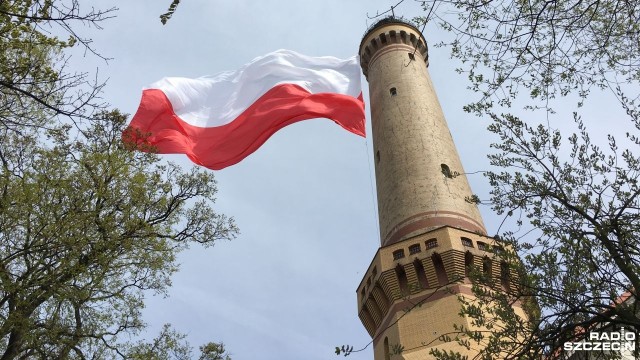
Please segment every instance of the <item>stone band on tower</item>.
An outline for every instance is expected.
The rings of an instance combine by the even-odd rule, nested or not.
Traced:
[[[362,69],[369,83],[373,144],[374,148],[381,244],[388,245],[430,230],[446,225],[486,234],[484,225],[476,205],[465,200],[472,194],[426,67],[428,66],[428,52],[425,39],[418,29],[407,23],[392,18],[380,21],[365,34],[359,49]]]

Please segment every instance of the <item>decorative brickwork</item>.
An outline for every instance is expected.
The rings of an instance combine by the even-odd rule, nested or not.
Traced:
[[[384,292],[383,291],[379,284],[376,284],[376,285],[372,291],[372,294],[374,298],[379,305],[380,308],[385,315],[389,310],[389,302],[388,298]]]
[[[374,340],[374,346],[391,331],[398,331],[399,340],[404,347],[413,344],[419,347],[420,343],[432,339],[434,333],[442,334],[452,331],[454,323],[469,326],[468,320],[458,317],[459,305],[456,294],[473,296],[470,282],[464,275],[471,256],[474,266],[483,271],[485,260],[490,267],[495,286],[501,286],[501,259],[494,253],[464,246],[460,240],[462,235],[475,242],[479,240],[491,245],[495,244],[495,240],[481,235],[471,233],[465,230],[448,227],[443,227],[389,246],[380,248],[357,290],[359,294],[363,292],[366,300],[359,302],[359,316],[365,327]],[[393,254],[400,249],[406,249],[417,242],[423,242],[436,237],[439,246],[396,260]],[[446,280],[440,283],[434,264],[434,254],[441,258]],[[415,317],[432,320],[423,323],[410,320]],[[406,281],[408,292],[402,293],[401,281]],[[421,302],[421,306],[404,314],[412,305]],[[510,273],[510,285],[514,283],[514,274]],[[458,307],[449,313],[452,303]],[[393,324],[401,315],[403,320]],[[403,323],[411,324],[407,329]],[[444,343],[436,341],[432,345]],[[422,265],[416,268],[416,262]],[[427,280],[420,281],[420,276]],[[489,245],[486,250],[493,249]],[[375,268],[376,276],[372,275]],[[421,274],[415,269],[421,269]],[[367,284],[369,278],[372,282]],[[404,280],[399,274],[403,274]]]

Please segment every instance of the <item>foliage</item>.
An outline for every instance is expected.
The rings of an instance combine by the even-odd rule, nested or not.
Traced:
[[[83,36],[80,30],[83,27],[101,28],[103,22],[115,16],[116,8],[101,10],[81,5],[79,0],[0,0],[0,126],[12,128],[16,131],[25,126],[47,127],[52,117],[64,117],[75,122],[90,118],[92,114],[106,108],[106,104],[100,100],[100,94],[105,84],[99,81],[97,75],[75,72],[68,68],[68,59],[65,50],[75,46],[83,46],[86,52],[104,58],[93,46],[92,40]],[[179,4],[179,0],[174,0],[167,11],[160,16],[163,24],[170,19]]]
[[[135,358],[183,358],[192,353],[183,335],[167,327],[149,344],[124,342],[128,337],[141,335],[144,325],[140,315],[145,294],[151,292],[163,294],[170,285],[170,277],[177,269],[176,254],[195,242],[208,247],[220,239],[233,239],[238,232],[233,220],[215,212],[212,207],[217,188],[212,174],[196,170],[186,171],[175,165],[161,163],[156,155],[132,152],[121,141],[126,117],[116,111],[107,112],[99,97],[103,84],[91,79],[89,75],[68,70],[66,50],[74,46],[82,46],[86,52],[102,57],[93,47],[91,39],[83,37],[80,30],[87,27],[101,28],[102,22],[114,16],[115,8],[103,10],[80,6],[80,0],[0,0],[0,359]],[[200,359],[229,359],[222,344],[211,343],[201,347]]]
[[[10,128],[17,132],[24,127],[42,127],[48,125],[48,121],[53,116],[61,115],[74,121],[91,116],[92,111],[103,109],[104,105],[99,100],[98,95],[104,84],[89,79],[89,74],[69,72],[67,68],[67,60],[62,51],[79,43],[89,51],[97,54],[91,46],[91,40],[81,37],[75,26],[92,26],[99,27],[101,22],[111,17],[115,9],[100,11],[92,9],[87,12],[81,12],[78,0],[9,0],[0,2],[0,126]],[[52,34],[60,34],[68,36],[66,40]]]
[[[621,0],[568,1],[540,0],[518,1],[433,0],[422,2],[425,12],[420,21],[434,21],[454,35],[453,41],[438,44],[450,48],[453,57],[462,61],[459,72],[467,74],[470,89],[479,94],[479,100],[467,105],[464,110],[493,120],[488,130],[499,136],[489,161],[498,170],[485,173],[492,187],[490,205],[499,214],[505,216],[504,224],[512,228],[500,235],[515,251],[507,254],[518,284],[508,292],[491,291],[491,285],[479,275],[474,277],[476,301],[463,300],[463,313],[488,330],[483,332],[461,329],[468,348],[481,343],[485,348],[477,358],[537,358],[558,356],[564,342],[583,338],[588,331],[608,326],[640,329],[640,312],[637,307],[640,267],[640,160],[638,153],[640,126],[638,103],[640,76],[640,3]],[[604,142],[590,134],[579,112],[584,104],[602,90],[609,92],[626,115],[626,119],[606,119],[611,123],[632,126],[624,139],[609,135]],[[570,99],[576,99],[573,118],[557,120],[574,125],[575,133],[565,137],[553,126],[555,105],[570,106]],[[521,303],[529,314],[528,322],[517,316],[511,306],[515,303]],[[439,359],[455,359],[455,354],[436,353]],[[523,113],[516,115],[515,104],[523,104]]]
[[[192,354],[191,347],[185,340],[185,335],[179,333],[171,328],[169,324],[165,324],[159,335],[148,343],[141,341],[130,348],[126,355],[128,359],[135,360],[185,360],[192,359]]]
[[[232,239],[238,231],[233,220],[215,212],[211,206],[217,189],[213,174],[196,169],[185,171],[176,165],[160,163],[157,155],[128,151],[120,140],[125,124],[125,116],[113,110],[93,118],[89,129],[78,133],[69,126],[61,126],[47,132],[48,142],[42,142],[36,135],[20,134],[6,129],[0,134],[2,141],[0,180],[0,347],[4,350],[1,359],[30,358],[113,358],[116,354],[126,358],[118,344],[124,334],[138,334],[144,327],[140,312],[146,290],[164,294],[170,283],[170,275],[177,270],[176,254],[194,242],[209,246],[222,239]]]
[[[127,354],[127,359],[138,360],[184,360],[193,359],[191,347],[188,342],[184,340],[186,336],[177,332],[171,328],[169,324],[165,324],[160,334],[154,339],[150,343],[140,342],[131,347]],[[223,343],[215,343],[211,342],[199,347],[200,353],[198,360],[231,360],[230,355],[226,351]]]
[[[502,322],[502,327],[487,337],[494,343],[501,338],[503,343],[485,352],[503,359],[506,348],[513,351],[508,358],[550,356],[567,341],[579,341],[589,331],[605,326],[640,328],[640,313],[636,307],[640,268],[640,214],[639,183],[640,163],[630,150],[620,150],[614,138],[610,136],[607,151],[593,144],[584,125],[576,113],[578,132],[567,139],[571,151],[563,161],[561,133],[541,125],[534,127],[513,116],[495,117],[490,130],[500,136],[502,143],[493,145],[501,152],[490,156],[493,165],[505,168],[518,168],[515,172],[504,171],[487,173],[492,187],[492,204],[497,213],[518,216],[518,225],[530,228],[527,236],[507,231],[503,239],[511,244],[523,260],[518,268],[520,289],[498,295],[476,290],[481,307],[495,308],[498,313],[487,312],[475,316],[478,321]],[[533,296],[542,311],[538,316],[531,316],[528,325],[507,309],[515,301],[524,301]],[[636,112],[631,118],[636,128],[640,131],[640,122]],[[624,294],[630,298],[623,303],[619,298]]]
[[[198,360],[231,360],[230,355],[226,352],[225,347],[223,343],[218,343],[210,342],[206,344],[199,347],[201,354]]]
[[[167,22],[173,15],[177,9],[178,6],[180,2],[180,0],[172,0],[172,2],[166,12],[159,16],[162,24],[165,25]]]
[[[593,86],[600,88],[616,87],[619,83],[637,83],[640,79],[640,24],[639,20],[640,4],[623,0],[596,0],[592,1],[572,0],[535,0],[523,1],[501,0],[431,0],[422,2],[426,13],[419,21],[434,21],[455,35],[454,41],[440,42],[440,46],[449,46],[453,57],[462,60],[465,65],[458,70],[467,74],[471,89],[482,94],[481,100],[469,105],[466,109],[480,114],[496,105],[509,106],[522,92],[544,104],[546,100],[576,92],[581,97],[587,96]]]

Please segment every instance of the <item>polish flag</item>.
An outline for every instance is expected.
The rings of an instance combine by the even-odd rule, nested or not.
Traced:
[[[332,57],[311,57],[285,50],[279,50],[264,56],[256,58],[236,71],[223,72],[213,76],[193,79],[172,77],[160,79],[144,90],[139,107],[123,137],[125,142],[136,144],[138,149],[148,149],[163,154],[184,153],[196,164],[216,170],[235,164],[258,149],[268,138],[281,128],[299,121],[315,118],[328,118],[354,134],[365,137],[365,115],[360,80],[360,70],[356,56],[344,60]]]

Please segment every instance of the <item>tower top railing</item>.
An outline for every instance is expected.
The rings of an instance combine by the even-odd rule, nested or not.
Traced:
[[[429,66],[428,57],[428,49],[425,37],[417,27],[409,21],[391,16],[381,19],[369,27],[362,39],[359,47],[360,63],[364,75],[368,78],[368,72],[369,64],[375,61],[377,54],[380,54],[379,50],[390,45],[396,47],[401,44],[408,46],[408,48],[402,51],[410,50],[411,54],[409,59],[414,59],[414,54],[419,53],[427,67]]]
[[[410,27],[414,29],[418,34],[422,34],[414,22],[400,17],[391,16],[387,16],[374,23],[368,27],[363,35],[361,40],[360,47],[361,49],[362,43],[369,34],[376,28],[382,25],[391,24],[402,24]]]

